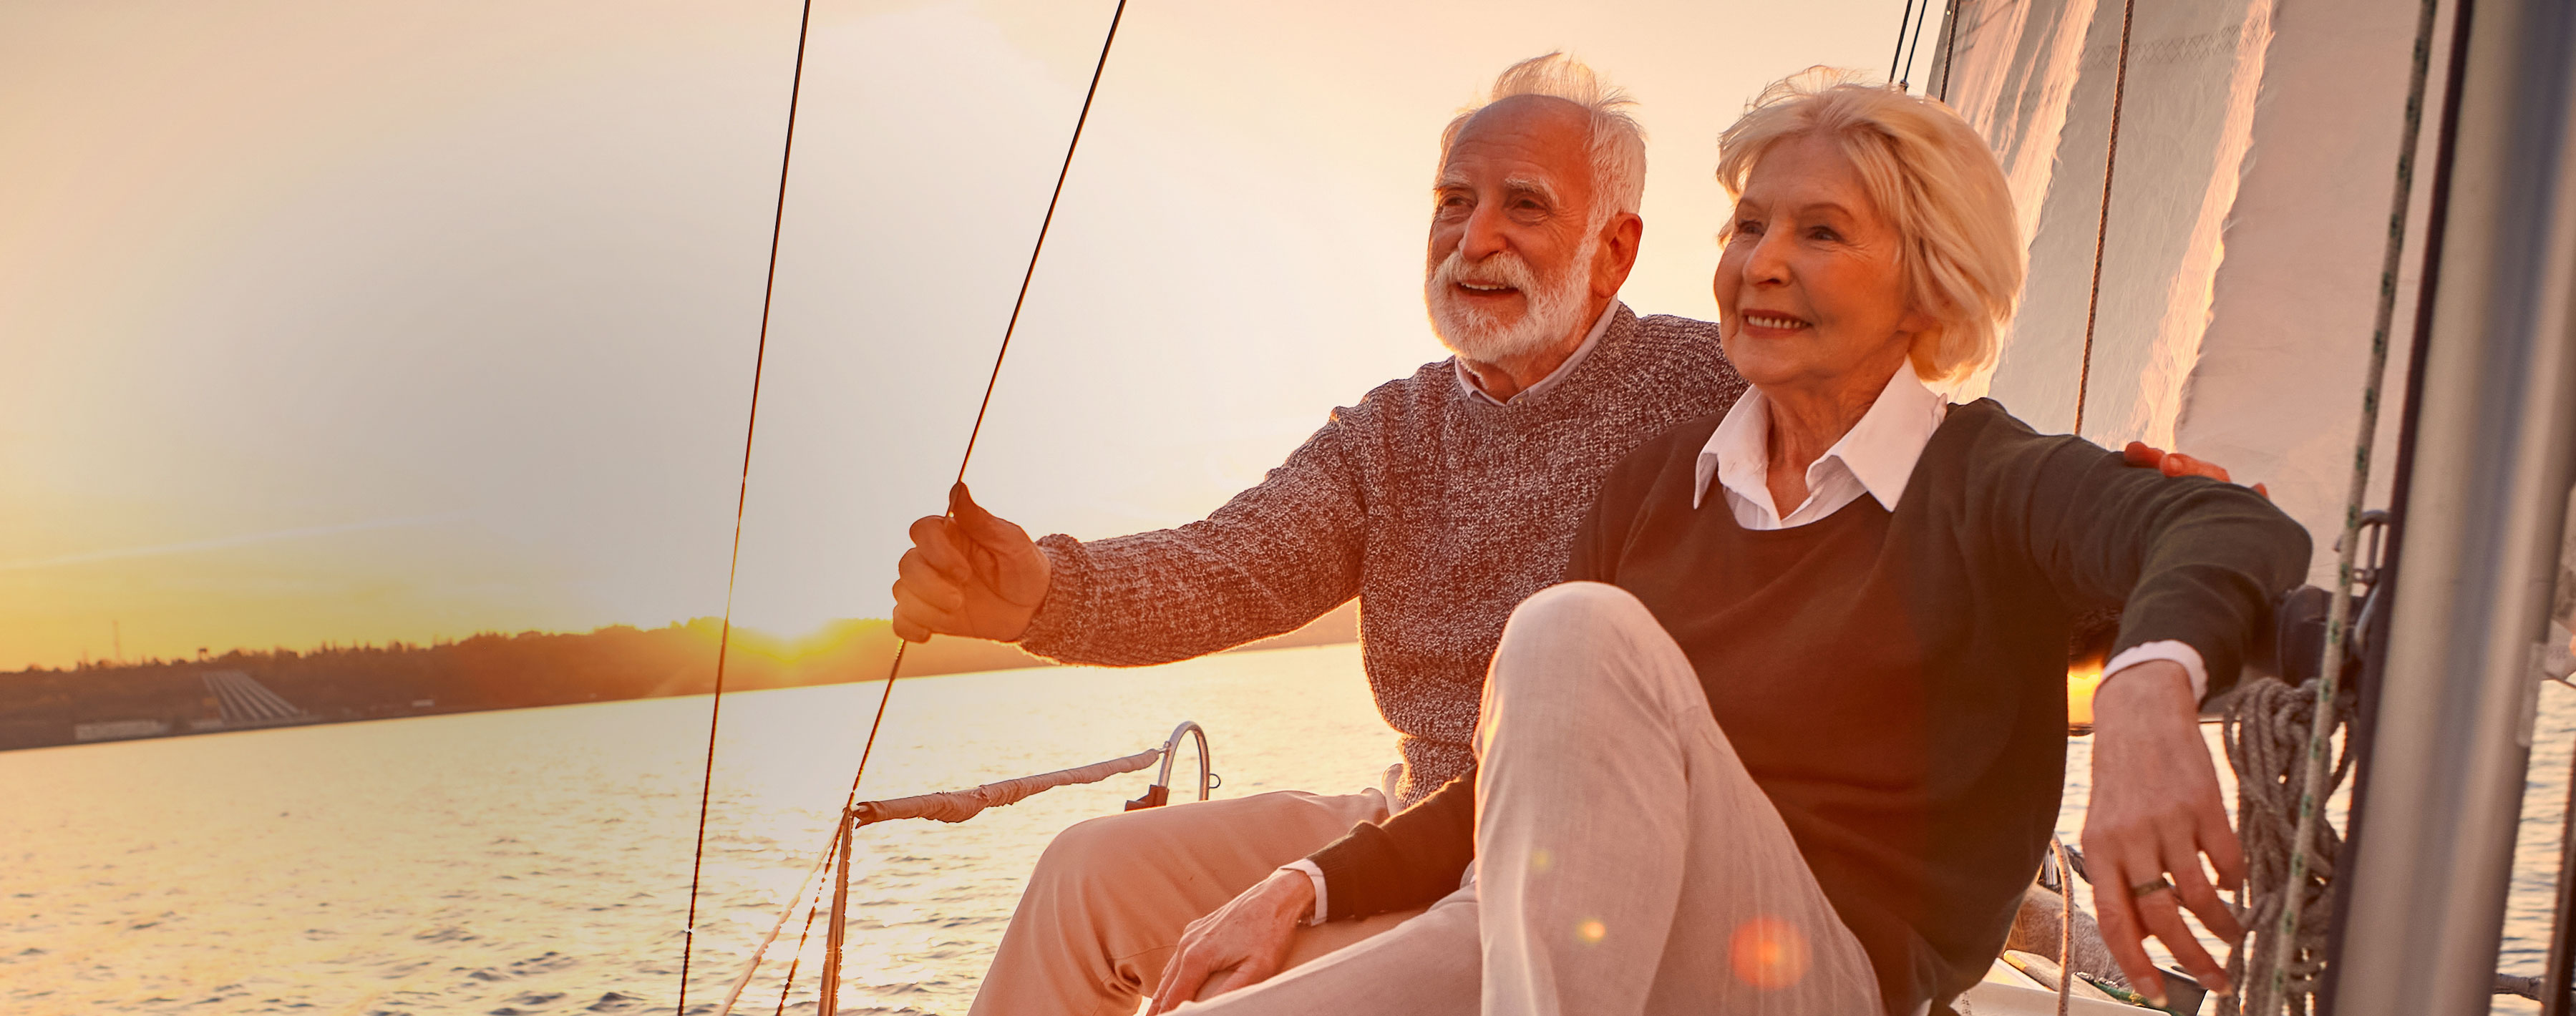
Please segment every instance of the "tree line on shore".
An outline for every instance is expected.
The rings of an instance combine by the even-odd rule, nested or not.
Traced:
[[[721,620],[703,618],[652,629],[615,624],[585,633],[484,633],[452,641],[237,650],[193,660],[149,660],[0,672],[0,750],[74,743],[84,725],[129,724],[163,734],[238,728],[214,686],[226,674],[240,674],[282,698],[302,713],[294,722],[327,722],[709,693],[715,686]],[[813,635],[791,641],[742,627],[731,631],[723,681],[728,692],[873,680],[885,677],[897,643],[884,619],[836,621]],[[940,637],[906,650],[904,674],[918,676],[1053,665],[1012,645]],[[1245,648],[1265,648],[1353,641],[1356,636],[1356,612],[1347,605],[1298,631]]]
[[[715,687],[720,620],[701,619],[648,629],[616,624],[584,633],[485,633],[454,641],[236,650],[195,660],[148,660],[0,673],[0,749],[70,743],[82,724],[152,721],[172,732],[220,728],[226,714],[207,674],[241,673],[317,721],[332,721],[708,693]],[[813,636],[791,641],[736,627],[723,667],[728,692],[858,681],[884,677],[896,643],[882,619],[839,621]],[[943,638],[909,651],[905,672],[916,675],[1048,665],[1010,645]]]

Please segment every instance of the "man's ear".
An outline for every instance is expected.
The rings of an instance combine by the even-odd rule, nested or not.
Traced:
[[[1592,296],[1598,298],[1615,296],[1633,270],[1639,254],[1643,228],[1642,218],[1636,214],[1622,212],[1604,224],[1592,270]]]

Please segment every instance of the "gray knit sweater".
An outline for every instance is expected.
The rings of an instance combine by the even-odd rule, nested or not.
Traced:
[[[1488,662],[1510,611],[1526,596],[1560,580],[1576,529],[1607,472],[1624,454],[1673,425],[1729,409],[1745,385],[1720,352],[1716,325],[1672,316],[1638,317],[1622,305],[1598,345],[1554,387],[1498,405],[1468,397],[1447,360],[1377,387],[1355,406],[1341,408],[1284,463],[1204,520],[1166,530],[1087,542],[1058,534],[1038,541],[1054,569],[1050,588],[1020,645],[1064,663],[1146,666],[1188,658],[1290,631],[1358,595],[1364,663],[1380,713],[1400,734],[1405,770],[1394,807],[1409,805],[1470,768],[1471,739]]]

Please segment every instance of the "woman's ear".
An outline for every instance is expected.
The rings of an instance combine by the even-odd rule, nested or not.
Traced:
[[[1937,340],[1944,330],[1945,323],[1942,317],[1922,307],[1919,300],[1910,301],[1908,309],[1898,325],[1900,330],[1915,335],[1917,345],[1928,339]]]
[[[1906,327],[1911,334],[1908,351],[1908,358],[1918,378],[1927,383],[1948,380],[1951,370],[1943,361],[1942,350],[1945,329],[1938,321],[1917,313],[1908,315]],[[1917,327],[1917,318],[1921,318],[1921,326]]]

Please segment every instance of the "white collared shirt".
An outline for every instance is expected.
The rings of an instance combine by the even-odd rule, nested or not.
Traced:
[[[1728,412],[1701,451],[1696,464],[1694,508],[1704,503],[1710,480],[1714,475],[1738,524],[1749,530],[1775,530],[1802,526],[1833,515],[1866,493],[1893,512],[1925,447],[1946,416],[1948,400],[1924,386],[1910,369],[1899,369],[1858,422],[1805,470],[1808,499],[1784,513],[1774,504],[1768,487],[1769,399],[1757,388],[1748,390]]]
[[[1485,391],[1460,359],[1453,355],[1451,362],[1458,381],[1465,395],[1471,400],[1495,406],[1507,405],[1512,400],[1539,394],[1558,385],[1586,358],[1602,339],[1623,303],[1614,298],[1598,317],[1584,339],[1563,363],[1539,381],[1519,391],[1510,399],[1496,399]]]
[[[1866,494],[1893,513],[1916,465],[1950,408],[1947,399],[1924,386],[1911,369],[1899,368],[1858,423],[1806,469],[1808,498],[1783,515],[1773,502],[1768,486],[1769,402],[1757,387],[1748,391],[1723,418],[1697,458],[1693,508],[1704,504],[1710,481],[1714,476],[1737,523],[1749,531],[1779,530],[1806,525],[1833,515]],[[2102,673],[2113,676],[2129,666],[2153,660],[2170,660],[2186,670],[2195,699],[2205,696],[2208,681],[2205,662],[2195,648],[2179,640],[2162,640],[2131,647],[2107,661]]]

